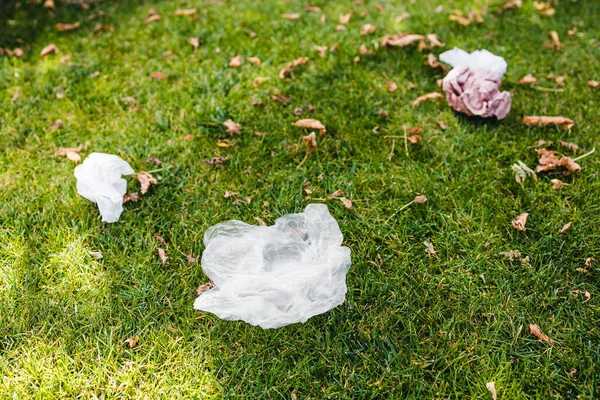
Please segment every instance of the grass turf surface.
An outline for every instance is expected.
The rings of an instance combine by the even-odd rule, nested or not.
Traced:
[[[55,18],[33,4],[10,2],[2,6],[0,47],[23,47],[24,58],[0,57],[0,208],[0,398],[161,398],[185,397],[288,398],[489,398],[485,382],[495,381],[501,399],[598,397],[600,362],[598,260],[586,274],[577,271],[588,257],[600,258],[598,157],[581,159],[582,173],[562,179],[570,185],[559,191],[551,190],[550,176],[518,186],[509,167],[518,160],[535,167],[537,156],[529,147],[539,139],[573,141],[587,151],[598,145],[599,91],[587,86],[587,79],[600,80],[598,54],[600,2],[560,0],[554,17],[541,17],[527,0],[522,8],[497,13],[503,2],[453,2],[436,14],[438,2],[421,0],[414,3],[382,1],[383,13],[371,2],[316,2],[327,19],[325,24],[300,1],[214,2],[99,2],[86,12],[76,5],[59,5]],[[203,231],[217,222],[233,218],[255,224],[254,215],[271,224],[281,214],[301,211],[310,201],[302,190],[307,181],[319,199],[341,188],[355,204],[349,211],[338,201],[327,202],[353,252],[346,303],[305,323],[267,331],[239,322],[228,322],[192,309],[195,288],[206,280],[199,263],[189,264],[185,254],[201,255]],[[437,88],[442,73],[425,65],[426,55],[413,48],[382,48],[354,63],[361,43],[373,50],[383,35],[404,32],[437,33],[447,47],[486,48],[506,58],[510,67],[502,86],[513,94],[513,108],[507,120],[483,122],[457,115],[442,101],[428,101],[413,109],[412,100]],[[83,156],[94,151],[118,154],[138,171],[158,169],[147,160],[154,155],[163,161],[159,183],[137,203],[129,203],[118,224],[101,224],[96,206],[76,194],[72,161],[52,156],[56,148],[85,144]],[[300,169],[296,167],[304,157],[303,130],[292,126],[294,109],[309,103],[316,108],[299,118],[319,118],[329,130]],[[557,128],[526,128],[521,123],[522,115],[563,115],[577,121],[571,133]],[[465,28],[447,19],[452,7],[468,12],[489,4],[484,23]],[[396,140],[392,158],[390,135],[403,135],[403,128],[422,126],[424,142],[405,151],[403,140]],[[276,76],[288,62],[304,55],[312,59],[285,81]],[[263,65],[229,68],[229,60],[237,55],[261,57]],[[167,266],[160,263],[153,234],[160,234],[169,242]],[[512,229],[509,222],[522,211],[531,213],[525,234]],[[512,263],[499,253],[515,249],[531,258],[529,266]],[[228,189],[252,197],[252,203],[236,206],[222,195]],[[528,333],[532,322],[561,345],[547,345]],[[243,135],[233,138],[220,123],[229,118],[242,124]],[[83,21],[76,32],[55,33],[53,23]],[[561,53],[544,46],[555,29],[565,44]],[[538,77],[541,90],[515,83],[528,72]],[[345,32],[336,30],[339,15],[356,10]],[[220,170],[200,161],[216,156],[230,159]],[[198,7],[197,19],[173,15],[176,9]],[[40,50],[55,42],[61,54],[40,59]],[[158,22],[142,24],[151,6],[163,17]],[[548,73],[567,76],[564,88],[544,78]],[[340,46],[320,59],[314,45]],[[114,26],[114,31],[92,34],[96,22]],[[430,200],[397,211],[420,193]],[[269,98],[280,91],[292,101],[286,106]],[[359,35],[365,22],[378,27],[374,35]],[[426,256],[424,240],[433,243],[439,257]],[[219,149],[216,141],[229,137],[236,146]],[[125,96],[135,97],[139,111],[119,100]],[[303,14],[297,22],[280,18],[291,11]],[[101,9],[107,14],[94,22],[85,18]],[[198,36],[202,45],[195,51],[186,41]],[[131,349],[124,340],[136,334],[140,342]],[[105,259],[96,262],[87,253],[101,250]],[[389,94],[385,82],[396,81],[400,89]],[[170,75],[165,81],[150,78],[154,71]],[[258,76],[271,78],[255,88],[251,81]],[[394,19],[405,10],[413,16],[399,23]],[[59,130],[49,127],[58,118],[65,123]],[[557,233],[567,221],[574,224],[566,233]],[[438,129],[437,119],[446,122],[448,130]],[[62,87],[64,99],[56,99],[57,87]],[[575,290],[590,292],[589,302]],[[251,106],[253,100],[263,100],[264,107]],[[380,108],[390,112],[386,120],[379,115]],[[58,62],[69,53],[73,63]],[[18,90],[21,99],[9,101]],[[577,35],[566,35],[576,25]]]

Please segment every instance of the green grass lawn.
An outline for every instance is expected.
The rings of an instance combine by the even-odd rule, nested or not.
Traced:
[[[85,11],[78,5],[58,5],[55,14],[21,0],[0,5],[0,47],[23,48],[24,57],[0,57],[0,398],[240,398],[297,399],[320,398],[491,398],[485,383],[495,381],[499,399],[598,398],[600,394],[600,181],[598,152],[580,160],[581,173],[558,177],[568,185],[554,191],[548,175],[517,185],[510,166],[520,160],[534,169],[538,158],[531,146],[538,140],[574,142],[582,148],[574,157],[600,146],[600,90],[588,87],[587,80],[600,80],[600,1],[555,1],[555,16],[541,17],[529,0],[520,8],[498,13],[504,1],[313,1],[323,12],[305,12],[306,1],[156,1],[98,1]],[[326,202],[353,253],[346,302],[328,313],[276,330],[265,330],[240,322],[229,322],[193,309],[196,288],[207,280],[199,263],[189,263],[187,255],[201,256],[203,232],[210,226],[232,218],[255,224],[258,216],[271,225],[280,215],[299,211],[341,188],[354,205],[348,210],[338,199]],[[436,55],[456,45],[470,51],[483,47],[506,58],[509,65],[502,87],[513,94],[513,109],[505,121],[482,121],[455,114],[442,99],[411,106],[414,98],[440,89],[436,83],[444,74],[425,65],[428,52],[410,48],[377,48],[384,34],[436,32],[447,47],[431,49]],[[153,171],[160,181],[136,203],[127,203],[119,223],[102,224],[96,205],[76,194],[73,161],[53,155],[57,148],[81,145],[83,157],[93,152],[117,153],[137,171]],[[317,118],[328,127],[315,152],[298,168],[306,153],[301,137],[309,132],[291,125],[299,118]],[[573,129],[525,127],[523,115],[561,115],[575,120]],[[448,19],[453,8],[467,12],[486,9],[483,23],[464,27]],[[277,75],[288,62],[305,55],[311,60],[284,80]],[[404,146],[404,129],[423,127],[421,144]],[[523,212],[530,214],[526,233],[512,229],[510,221]],[[558,344],[546,344],[529,333],[529,324],[536,324]],[[261,58],[261,66],[245,61],[239,69],[227,66],[236,55]],[[166,266],[158,259],[156,233],[168,242]],[[229,135],[222,123],[229,118],[242,125],[242,136]],[[53,24],[79,21],[82,25],[73,32],[56,32]],[[515,250],[530,258],[530,263],[510,262],[502,253]],[[554,29],[563,43],[562,52],[546,46]],[[346,30],[336,30],[340,15],[354,10]],[[42,58],[39,51],[53,42],[61,53]],[[198,7],[196,16],[175,16],[175,9]],[[238,200],[251,196],[251,204],[224,197],[225,190],[239,192]],[[534,86],[516,82],[530,72],[539,79]],[[313,45],[339,46],[321,58]],[[202,161],[215,157],[228,159],[220,169]],[[428,202],[401,208],[417,195],[426,195]],[[373,34],[361,37],[360,30],[367,22],[377,27]],[[152,6],[162,19],[144,25]],[[270,98],[280,92],[291,100],[287,106]],[[113,26],[113,31],[92,32],[97,23]],[[427,255],[424,241],[432,242],[438,257]],[[298,12],[300,20],[286,20],[281,14]],[[566,76],[564,87],[546,75]],[[201,40],[196,51],[187,41],[195,36]],[[360,44],[375,52],[371,55],[359,55]],[[399,89],[390,94],[385,84],[395,81]],[[135,335],[140,339],[132,349],[125,340]],[[97,261],[87,252],[102,251],[104,259]],[[305,182],[313,188],[312,201],[303,190]],[[129,178],[129,191],[139,190],[139,183]],[[165,80],[152,79],[155,71],[169,75]],[[153,155],[164,162],[160,167],[148,161]],[[252,83],[257,76],[270,78],[257,86]],[[223,139],[230,139],[232,147],[216,146]],[[573,226],[562,234],[558,230],[569,221]],[[59,118],[64,123],[58,130],[51,126]],[[120,100],[133,96],[136,106]],[[101,9],[106,15],[89,21]],[[405,11],[412,17],[395,21]]]

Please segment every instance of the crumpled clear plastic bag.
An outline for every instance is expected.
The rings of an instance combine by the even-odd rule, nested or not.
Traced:
[[[212,226],[205,232],[204,241],[206,248],[202,255],[202,267],[205,273],[214,283],[214,288],[201,294],[195,301],[194,308],[212,313],[225,320],[241,320],[264,329],[281,327],[289,324],[306,321],[311,317],[328,311],[343,303],[347,292],[346,275],[351,264],[350,249],[341,245],[343,238],[337,222],[330,214],[326,206],[322,204],[311,204],[301,213],[285,215],[276,220],[273,226],[256,226],[233,220]]]
[[[440,54],[439,59],[443,62],[450,65],[455,68],[458,67],[467,67],[472,70],[485,70],[492,71],[498,74],[498,78],[501,79],[506,72],[508,65],[504,58],[496,55],[484,49],[482,50],[476,50],[470,53],[456,47],[453,49]]]
[[[89,200],[97,204],[102,217],[102,221],[110,223],[117,222],[123,210],[123,198],[127,189],[127,181],[120,176],[125,175],[129,175],[135,172],[127,162],[115,155],[100,153],[91,153],[83,162],[83,163],[75,168],[74,174],[77,180],[77,190],[80,195]]]

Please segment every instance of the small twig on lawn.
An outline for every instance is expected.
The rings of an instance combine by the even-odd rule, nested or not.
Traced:
[[[577,161],[582,159],[594,153],[595,152],[595,148],[594,148],[589,152],[584,154],[574,159],[573,160],[573,161]]]
[[[542,91],[553,92],[564,92],[564,89],[549,88],[532,85],[531,87],[536,90]]]
[[[164,170],[164,168],[161,168],[157,169],[149,171],[145,171],[145,172],[150,174],[153,173],[160,172]]]
[[[391,151],[388,159],[390,160],[388,161],[391,161],[394,153],[395,145],[395,139],[393,139],[392,144]]]
[[[306,152],[305,156],[302,160],[298,165],[296,168],[299,169],[300,169],[300,168],[307,159],[310,153],[311,152]]]
[[[390,216],[385,222],[386,223],[390,221],[393,217],[403,210],[407,208],[415,202],[415,200],[413,200],[403,206]]]
[[[409,156],[408,150],[408,146],[407,135],[406,126],[403,126],[404,132],[404,136],[405,152],[406,156]]]

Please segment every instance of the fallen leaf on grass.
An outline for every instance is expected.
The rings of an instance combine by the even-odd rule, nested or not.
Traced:
[[[579,290],[575,290],[570,293],[572,293],[576,295],[580,295],[580,294],[585,296],[586,300],[585,299],[584,303],[590,300],[591,298],[591,294],[587,291]]]
[[[440,63],[437,58],[433,53],[429,53],[427,59],[427,65],[434,69],[439,67],[440,68],[444,71],[448,71],[449,67],[445,64],[444,63]]]
[[[129,346],[131,348],[135,347],[139,340],[139,338],[138,336],[134,336],[127,339],[126,342]]]
[[[564,183],[558,179],[551,179],[551,183],[553,184],[552,189],[555,190],[559,190],[564,187]]]
[[[150,75],[150,76],[152,79],[163,80],[168,78],[168,75],[161,72],[155,72]]]
[[[550,344],[553,344],[558,343],[557,342],[549,338],[546,334],[542,333],[539,327],[535,324],[530,324],[530,333],[532,334],[542,341],[544,341]]]
[[[230,60],[229,65],[231,67],[232,67],[236,68],[241,66],[242,64],[242,59],[241,55],[238,55],[236,56]]]
[[[310,129],[315,129],[319,130],[320,135],[324,135],[326,132],[326,128],[319,120],[313,119],[301,119],[292,124],[295,125],[293,126]]]
[[[286,75],[295,70],[298,65],[306,64],[309,60],[309,58],[307,57],[301,57],[292,61],[284,68],[279,72],[279,78],[284,79],[286,78]]]
[[[205,292],[213,288],[214,286],[214,282],[211,280],[209,280],[209,281],[202,285],[200,285],[196,291],[197,294],[200,295]]]
[[[445,47],[445,43],[443,43],[440,41],[439,40],[437,34],[433,33],[434,34],[427,34],[426,37],[427,39],[430,43],[430,48],[437,47]]]
[[[259,85],[261,83],[269,79],[268,77],[258,77],[253,80],[253,84],[255,87]]]
[[[563,148],[567,149],[572,152],[576,152],[579,151],[579,146],[573,143],[567,142],[561,141],[563,140],[559,140],[559,145]]]
[[[575,162],[572,158],[563,156],[562,158],[558,159],[558,152],[548,150],[543,148],[537,150],[539,159],[539,164],[536,168],[536,172],[540,172],[553,171],[558,167],[562,167],[566,168],[569,173],[578,172],[581,170],[581,166]]]
[[[419,195],[415,197],[413,201],[418,204],[422,204],[426,202],[428,200],[427,197],[426,197],[422,195]]]
[[[534,179],[532,180],[537,181],[537,176],[535,172],[522,162],[518,161],[517,163],[512,165],[511,168],[515,175],[515,179],[517,183],[521,184],[525,182],[529,178]]]
[[[59,23],[55,24],[55,29],[60,32],[69,31],[75,30],[76,29],[80,26],[80,22],[78,21],[76,22],[71,24],[67,24]]]
[[[486,384],[486,388],[490,391],[492,398],[492,400],[497,400],[497,394],[495,386],[495,382],[489,382]]]
[[[395,18],[395,22],[402,22],[402,21],[411,17],[411,14],[407,13],[408,12],[403,12],[402,14]]]
[[[46,57],[47,55],[56,54],[60,51],[59,50],[57,46],[53,44],[50,44],[46,46],[41,50],[40,55],[42,57]]]
[[[340,23],[344,24],[348,24],[349,23],[352,16],[352,12],[351,12],[347,14],[340,15],[339,19]]]
[[[564,76],[560,76],[556,77],[556,83],[562,86],[566,85],[565,84],[566,77]]]
[[[43,7],[51,10],[55,10],[55,5],[54,0],[45,0],[43,4]],[[35,2],[39,4],[41,2],[38,0]]]
[[[11,102],[12,103],[13,103],[19,100],[21,95],[22,94],[18,91],[16,92],[15,92],[13,96],[12,96],[10,100]]]
[[[562,233],[566,231],[571,228],[572,223],[570,222],[569,222],[563,226],[560,230],[559,233]]]
[[[368,50],[366,46],[367,45],[361,44],[359,51],[361,55],[370,55],[375,53],[372,50]]]
[[[320,7],[309,5],[307,4],[305,8],[306,11],[309,12],[320,12],[322,11]]]
[[[102,253],[98,251],[99,252],[92,251],[88,251],[88,254],[93,258],[97,260],[99,260],[103,258],[103,254]]]
[[[91,75],[90,73],[90,78],[98,78],[100,76],[100,72],[98,71],[93,72]]]
[[[133,175],[134,179],[136,179],[140,182],[141,192],[142,194],[146,194],[151,185],[154,185],[158,183],[158,182],[150,173],[142,171],[137,173]]]
[[[338,31],[343,31],[347,30],[346,26],[342,25],[336,25],[335,29]]]
[[[591,258],[587,258],[585,261],[585,266],[589,268],[590,267],[592,266],[592,261],[595,260]]]
[[[393,81],[388,81],[386,84],[388,91],[389,92],[391,93],[397,90],[398,89],[398,85]]]
[[[518,216],[515,220],[511,221],[512,226],[516,229],[520,231],[525,232],[526,230],[526,225],[529,213],[523,213]]]
[[[158,234],[154,234],[153,236],[159,243],[167,248],[168,248],[168,245],[164,238]]]
[[[174,54],[174,52],[170,50],[166,50],[168,51],[164,51],[161,55],[161,56],[166,58],[169,57],[173,56]]]
[[[509,1],[503,5],[502,10],[510,9],[512,8],[521,7],[522,5],[522,0],[512,0],[510,1]]]
[[[391,46],[402,47],[421,42],[422,42],[426,39],[423,35],[413,34],[399,34],[395,35],[385,35],[382,40],[382,47],[389,45]]]
[[[247,58],[248,62],[249,62],[256,65],[261,65],[261,61],[260,58],[256,57],[249,57]]]
[[[166,255],[166,251],[162,248],[158,247],[157,250],[158,255],[160,260],[163,265],[166,265],[168,261],[168,257]]]
[[[365,24],[362,29],[360,33],[363,36],[374,33],[376,29],[376,28],[374,25],[370,24]]]
[[[536,9],[537,9],[539,14],[543,16],[551,16],[555,14],[555,9],[551,7],[551,2],[544,3],[535,1],[534,0],[533,4]]]
[[[230,191],[226,190],[224,194],[225,199],[226,198],[230,198],[239,195],[239,192],[234,191]]]
[[[470,25],[472,21],[470,18],[463,17],[462,15],[461,15],[451,14],[448,19],[451,21],[457,22],[460,25],[466,27]]]
[[[175,15],[178,16],[188,16],[196,14],[197,10],[198,9],[194,8],[192,9],[178,9],[175,11]]]
[[[130,192],[132,193],[128,193],[123,196],[123,204],[124,204],[131,201],[137,203],[139,200],[139,193],[137,192]]]
[[[352,201],[348,199],[345,197],[341,197],[340,200],[346,208],[351,209],[353,206]]]
[[[227,160],[226,158],[218,157],[212,157],[214,158],[202,160],[204,161],[202,162],[212,166],[213,166],[216,168],[222,168],[224,164]]]
[[[297,20],[302,16],[298,13],[290,13],[286,14],[284,14],[281,16],[285,19],[292,20]]]
[[[194,49],[197,49],[199,47],[200,43],[200,42],[199,38],[193,37],[195,38],[190,38],[188,41],[188,43],[194,47]]]
[[[305,193],[310,196],[312,193],[312,189],[309,183],[308,182],[304,182],[303,185]]]
[[[78,153],[83,149],[83,145],[79,145],[78,147],[66,148],[60,148],[53,154],[58,157],[63,156],[67,157],[70,160],[75,162],[79,162],[81,161],[81,157]]]
[[[560,116],[525,116],[523,119],[523,123],[528,126],[539,126],[558,125],[564,128],[569,129],[574,126],[575,122],[571,119]]]
[[[241,135],[241,125],[237,123],[236,123],[230,119],[228,119],[222,124],[227,128],[227,132],[230,133],[237,135]]]
[[[97,23],[93,29],[93,34],[97,35],[98,33],[103,32],[110,32],[114,31],[114,27],[109,25]]]
[[[271,100],[280,102],[281,103],[284,105],[286,105],[290,103],[291,101],[291,99],[285,96],[280,92],[276,95],[270,95]]]
[[[430,100],[439,99],[443,98],[442,94],[437,92],[426,94],[424,95],[419,97],[412,102],[413,106],[417,106],[422,102],[426,100]]]
[[[427,241],[425,241],[423,242],[426,248],[425,249],[426,254],[427,254],[430,256],[437,257],[437,253],[432,243]]]
[[[317,145],[316,136],[314,132],[309,133],[311,134],[302,137],[302,139],[305,143],[307,147],[307,152],[309,152],[318,146]]]
[[[443,121],[439,120],[441,121],[436,121],[436,122],[438,125],[442,130],[446,130],[448,128],[447,124]]]
[[[259,226],[267,226],[267,225],[260,217],[256,217],[255,215],[254,219],[259,223]]]
[[[559,36],[557,32],[555,31],[550,31],[549,34],[552,40],[552,46],[558,51],[560,51],[562,47],[562,45],[559,39]]]
[[[340,197],[344,195],[344,194],[343,190],[339,189],[338,189],[327,197],[328,200],[335,199]]]
[[[408,142],[412,144],[417,144],[421,142],[422,140],[421,136],[417,135],[413,135],[406,137],[407,142]]]
[[[153,22],[157,21],[161,19],[160,15],[156,14],[152,14],[154,15],[151,15],[142,22],[145,24],[149,24]]]
[[[121,101],[127,103],[131,105],[135,105],[136,103],[136,99],[130,96],[125,96],[127,97],[121,98]]]
[[[328,49],[328,46],[313,45],[313,49],[316,50],[321,58],[325,57],[326,53]]]
[[[518,84],[527,84],[536,83],[537,81],[537,80],[532,74],[528,74],[518,81]]]
[[[590,87],[595,88],[600,88],[600,81],[590,80],[587,82]]]

